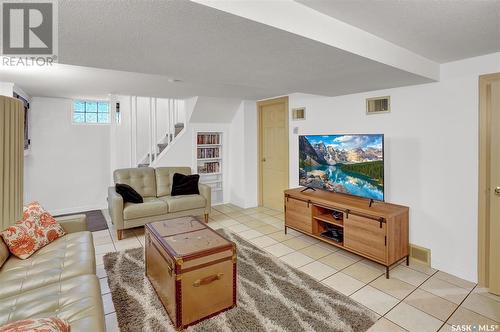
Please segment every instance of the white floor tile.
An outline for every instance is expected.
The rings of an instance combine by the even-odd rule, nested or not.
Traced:
[[[368,332],[405,332],[406,330],[390,321],[383,317],[382,317],[371,327],[368,330]]]
[[[234,225],[227,227],[230,230],[235,233],[239,233],[245,231],[250,230],[250,228],[243,224],[236,224],[238,225]]]
[[[339,272],[323,280],[322,283],[348,296],[355,292],[359,289],[365,285],[365,284],[341,272]]]
[[[107,293],[109,294],[102,295],[103,304],[104,310],[105,315],[115,312],[115,308],[112,300],[111,293]]]
[[[263,236],[255,238],[254,238],[248,241],[260,248],[264,248],[273,245],[278,244],[279,242],[268,236]]]
[[[114,244],[112,242],[108,244],[103,244],[95,246],[95,253],[98,254],[103,254],[116,251]]]
[[[120,331],[117,319],[116,313],[112,313],[105,316],[106,332],[120,332]]]
[[[100,287],[102,296],[103,295],[111,292],[108,283],[108,279],[107,277],[105,278],[99,279]]]
[[[250,230],[244,231],[240,233],[238,233],[238,235],[247,240],[249,240],[258,237],[263,236],[263,234],[255,230],[251,229]]]
[[[281,243],[277,243],[279,244],[272,245],[268,247],[264,248],[264,250],[265,250],[277,257],[278,257],[294,252],[294,249],[291,248]]]
[[[399,300],[377,289],[367,285],[351,295],[351,298],[357,301],[380,315],[384,315],[396,305],[399,303]]]
[[[329,266],[318,261],[314,261],[310,263],[300,267],[299,269],[309,275],[315,279],[320,280],[324,279],[332,275],[338,271]]]
[[[296,252],[281,256],[280,259],[289,265],[293,267],[297,268],[312,262],[314,260],[313,259],[301,253],[296,251]]]
[[[443,322],[403,302],[401,302],[385,316],[388,319],[400,326],[411,332],[434,332],[439,330]]]

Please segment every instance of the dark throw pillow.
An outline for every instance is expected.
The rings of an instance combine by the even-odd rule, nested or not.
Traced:
[[[115,187],[116,192],[122,196],[124,201],[124,202],[137,203],[143,203],[143,199],[141,195],[130,186],[126,184],[116,184]]]
[[[192,175],[184,175],[176,172],[173,176],[171,195],[174,196],[182,195],[199,194],[198,184],[200,176],[198,174]]]

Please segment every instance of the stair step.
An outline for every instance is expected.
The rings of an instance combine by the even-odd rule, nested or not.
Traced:
[[[150,155],[149,152],[142,162],[138,164],[138,167],[149,167],[150,165]],[[152,161],[156,160],[155,159],[155,154],[153,154],[151,162]]]
[[[148,163],[150,160],[150,154],[148,153],[146,157],[145,159],[144,157],[143,163]],[[154,161],[155,160],[155,156],[153,153],[152,160],[150,161]]]
[[[159,151],[159,153],[162,153],[163,149],[164,151],[165,149],[168,145],[168,143],[161,143],[157,144]]]
[[[184,128],[184,124],[182,123],[177,123],[176,125],[175,123],[174,129],[175,127],[174,133],[174,137],[178,137],[177,136]]]
[[[174,133],[167,133],[163,140],[159,140],[161,141],[165,141],[162,143],[157,143],[158,153],[158,154],[162,153],[171,141],[183,130],[185,126],[184,123],[176,123],[174,126]],[[149,167],[150,165],[150,154],[148,153],[146,157],[142,162],[138,164],[138,167]],[[157,154],[153,154],[151,162],[155,160]]]

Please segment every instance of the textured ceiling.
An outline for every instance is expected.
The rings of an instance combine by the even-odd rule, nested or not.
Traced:
[[[312,93],[332,96],[391,87],[425,83],[431,80],[275,28],[187,1],[59,1],[59,63],[159,75],[179,79],[192,86],[190,95],[228,96],[245,98],[262,98],[296,92]]]
[[[465,58],[492,53],[500,51],[500,0],[342,0],[294,0],[322,13],[364,30],[432,60],[442,63]]]
[[[220,84],[194,84],[186,82],[172,82],[165,76],[76,66],[56,64],[51,67],[38,67],[34,66],[24,67],[12,67],[0,66],[0,81],[13,82],[31,96],[74,98],[105,99],[110,94],[116,94],[171,98],[187,98],[195,95],[206,96],[216,96],[224,98],[244,98],[252,100],[259,99],[271,95],[284,95],[284,90],[274,90],[255,87],[250,89],[246,87]]]

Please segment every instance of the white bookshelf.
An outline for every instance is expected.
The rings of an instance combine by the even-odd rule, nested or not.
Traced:
[[[215,205],[220,204],[224,202],[223,189],[223,133],[221,132],[200,131],[196,133],[196,150],[195,152],[197,173],[200,175],[200,182],[209,186],[212,188],[212,204]]]

